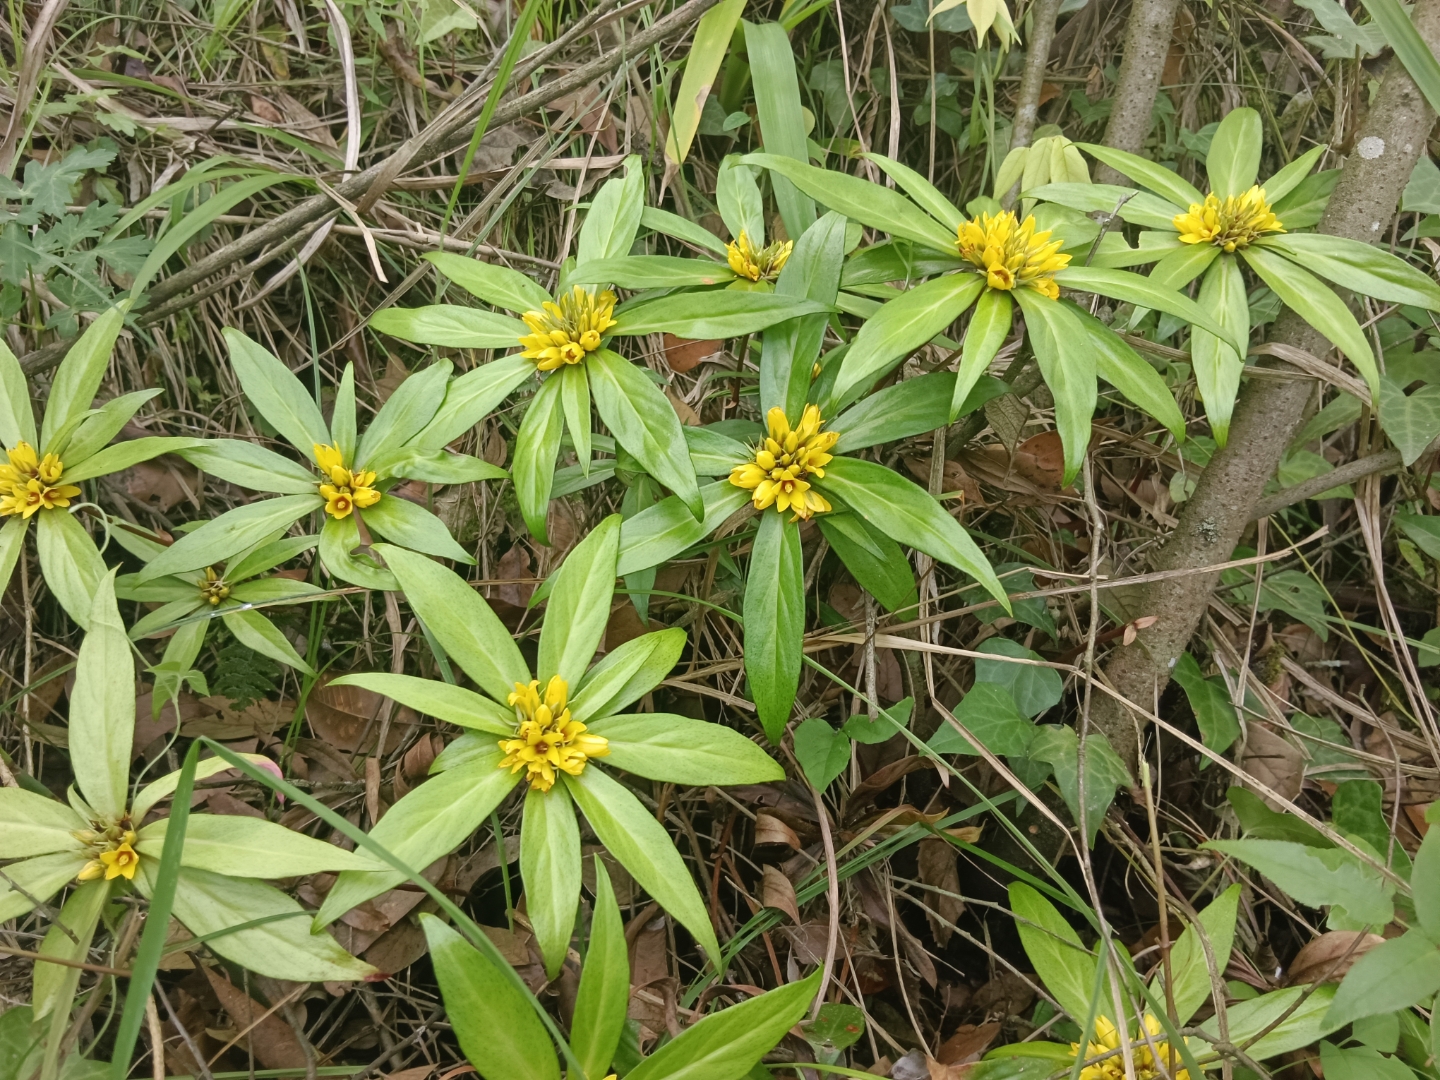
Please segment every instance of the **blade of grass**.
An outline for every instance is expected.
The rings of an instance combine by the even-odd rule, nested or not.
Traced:
[[[144,929],[137,949],[110,1065],[110,1080],[126,1080],[141,1025],[145,1022],[146,1006],[165,946],[189,815],[195,774],[201,743],[197,739],[188,750],[174,794],[172,808]]]
[[[523,43],[529,36],[540,10],[540,0],[528,0],[518,18],[484,105],[477,121],[459,171],[455,186],[451,192],[439,231],[442,246],[456,205],[477,151],[509,82]]]

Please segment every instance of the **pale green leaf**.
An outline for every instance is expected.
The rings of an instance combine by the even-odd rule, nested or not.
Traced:
[[[641,635],[607,652],[604,658],[586,673],[572,692],[570,706],[573,718],[589,724],[614,713],[637,700],[656,686],[673,669],[687,642],[687,632],[678,626]]]
[[[1224,115],[1213,135],[1206,159],[1206,168],[1212,192],[1221,200],[1242,194],[1256,184],[1262,148],[1263,134],[1260,114],[1251,107],[1233,108]]]
[[[427,252],[423,257],[434,265],[445,277],[459,285],[472,295],[493,306],[521,313],[539,309],[552,298],[547,290],[527,276],[509,268],[450,252]]]
[[[71,833],[89,828],[89,824],[67,804],[18,787],[0,788],[0,859],[17,859],[68,851],[83,851],[83,846]]]
[[[518,348],[520,337],[530,332],[524,323],[511,317],[475,308],[448,304],[409,308],[384,308],[370,318],[370,326],[377,331],[409,342],[450,347],[484,349]]]
[[[577,913],[581,883],[581,841],[574,808],[562,783],[544,792],[531,786],[526,792],[521,830],[520,863],[526,898],[526,912],[550,978],[555,977],[568,951]]]
[[[324,501],[317,493],[287,495],[239,506],[211,520],[200,528],[183,536],[144,567],[137,577],[141,584],[166,576],[185,573],[221,563],[276,532],[284,531],[306,514],[323,507]]]
[[[605,764],[649,779],[698,787],[762,783],[783,780],[785,771],[762,749],[737,732],[722,725],[668,713],[616,714],[589,723],[590,732],[608,739],[610,753],[604,760]]]
[[[557,573],[547,604],[539,640],[536,673],[543,689],[553,675],[558,675],[569,685],[576,685],[589,667],[604,634],[616,581],[615,569],[621,522],[620,514],[607,517],[568,554]]]
[[[376,673],[353,673],[333,680],[327,685],[336,686],[354,685],[373,691],[424,714],[464,727],[507,737],[512,735],[517,725],[516,715],[513,709],[467,689],[435,680],[400,674]]]
[[[93,321],[70,348],[54,374],[41,427],[39,453],[49,452],[52,439],[88,411],[108,368],[112,347],[120,332],[127,303],[122,303],[107,310]],[[24,407],[27,397],[13,407],[12,412]]]
[[[83,629],[88,628],[92,602],[106,569],[94,541],[83,525],[65,509],[56,508],[39,511],[37,515],[37,552],[46,585],[72,619]]]
[[[270,425],[304,455],[312,456],[314,444],[329,445],[329,430],[312,395],[287,366],[261,345],[234,328],[224,328],[223,335],[229,348],[231,364],[247,397]]]
[[[181,865],[241,878],[274,879],[295,877],[324,871],[369,870],[382,868],[386,865],[363,853],[349,852],[329,842],[315,839],[263,819],[242,815],[191,814],[187,819]],[[136,849],[143,856],[154,858],[158,862],[170,819],[165,817],[139,830]]]

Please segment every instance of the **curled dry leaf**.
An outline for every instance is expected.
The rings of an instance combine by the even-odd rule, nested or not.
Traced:
[[[775,816],[761,812],[756,815],[754,844],[782,844],[799,852],[802,846],[798,836],[790,826]]]
[[[1246,742],[1242,765],[1249,775],[1285,799],[1293,800],[1300,792],[1303,779],[1305,761],[1303,752],[1260,722],[1246,722]],[[1255,792],[1263,797],[1272,810],[1279,812],[1284,808],[1258,788]]]
[[[293,1029],[277,1012],[254,1000],[215,969],[203,968],[214,992],[233,1021],[237,1035],[236,1045],[243,1049],[251,1050],[258,1061],[267,1068],[282,1069],[305,1068],[306,1055]]]
[[[799,925],[800,918],[795,888],[789,878],[777,867],[768,865],[763,868],[762,895],[762,902],[765,907],[772,908],[789,916],[792,921]]]
[[[918,851],[919,876],[921,881],[937,891],[929,894],[926,900],[928,921],[936,941],[942,948],[947,945],[954,931],[953,925],[964,911],[965,905],[961,898],[956,849],[946,841],[934,837],[921,841]]]
[[[672,370],[678,373],[688,372],[705,360],[719,353],[724,343],[718,340],[698,340],[681,338],[666,332],[663,336],[663,350],[666,361]]]
[[[1380,935],[1356,931],[1330,931],[1321,935],[1304,946],[1292,962],[1286,976],[1287,985],[1339,982],[1359,958],[1385,940]]]

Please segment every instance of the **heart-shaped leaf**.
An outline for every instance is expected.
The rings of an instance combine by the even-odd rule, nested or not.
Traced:
[[[1407,396],[1400,385],[1387,376],[1382,376],[1380,386],[1380,421],[1387,435],[1401,453],[1405,466],[1413,464],[1440,432],[1440,385],[1426,385]]]

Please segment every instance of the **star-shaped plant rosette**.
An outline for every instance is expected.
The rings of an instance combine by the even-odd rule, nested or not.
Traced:
[[[219,618],[237,641],[254,651],[310,675],[315,673],[277,626],[254,605],[301,602],[325,591],[310,582],[269,572],[315,547],[318,539],[312,536],[289,537],[273,534],[224,563],[186,574],[170,575],[141,583],[136,575],[123,575],[116,580],[116,595],[121,599],[160,604],[133,625],[129,635],[133,641],[170,632],[161,663],[151,670],[158,679],[153,708],[158,712],[167,698],[178,692],[180,681],[189,675],[203,646],[212,619]],[[118,526],[111,533],[117,543],[147,563],[169,549],[158,537]]]
[[[813,520],[859,582],[892,612],[915,604],[916,588],[904,546],[920,551],[973,577],[1005,605],[1009,600],[987,559],[941,502],[893,470],[859,455],[870,447],[937,429],[948,422],[958,376],[948,372],[933,373],[872,393],[831,421],[813,399],[823,395],[833,370],[814,378],[823,337],[803,326],[809,317],[768,329],[762,342],[759,387],[765,425],[739,419],[684,431],[697,474],[724,478],[699,489],[706,513],[697,522],[673,495],[624,520],[617,569],[627,580],[699,543],[749,503],[757,515],[742,610],[745,638],[744,660],[751,696],[768,737],[778,743],[791,713],[801,672],[805,616],[804,575],[800,523]],[[798,239],[783,283],[828,306],[836,299],[842,270],[845,218],[831,211],[818,220]],[[995,391],[987,383],[963,402],[960,412],[971,411]]]
[[[0,860],[7,860],[0,889],[0,921],[12,919],[45,902],[70,883],[75,885],[40,948],[41,955],[84,962],[103,909],[110,897],[132,889],[148,899],[155,887],[169,819],[157,810],[176,790],[181,772],[173,772],[130,792],[135,717],[132,649],[117,611],[111,571],[98,581],[69,701],[69,752],[76,782],[63,802],[20,786],[0,788]],[[327,871],[365,870],[383,864],[256,817],[189,814],[172,905],[173,915],[217,954],[269,977],[305,982],[364,979],[376,975],[376,969],[348,954],[329,934],[313,933],[304,909],[287,895],[263,881]],[[59,1007],[65,1013],[75,985],[65,977],[75,969],[45,962],[35,966],[35,1000],[37,1016]],[[204,779],[230,767],[213,757],[200,762],[195,777]],[[274,768],[263,756],[245,755],[249,760]]]
[[[363,434],[357,432],[353,366],[346,365],[336,396],[332,423],[327,425],[309,389],[274,355],[236,329],[225,329],[232,367],[254,409],[310,464],[304,465],[257,444],[232,439],[214,440],[183,451],[183,456],[206,472],[247,489],[276,494],[278,498],[255,501],[224,513],[156,555],[137,576],[140,584],[212,568],[319,511],[324,517],[317,544],[324,567],[343,581],[370,588],[394,589],[394,578],[368,553],[371,541],[381,536],[394,546],[468,563],[475,561],[453,539],[440,519],[416,503],[388,493],[402,478],[446,485],[505,478],[505,471],[472,456],[448,452],[444,447],[470,430],[498,401],[489,374],[473,371],[451,380],[451,365],[445,360],[407,377],[381,407]]]
[[[370,321],[376,329],[411,342],[449,347],[499,350],[519,345],[524,350],[482,366],[508,394],[539,373],[545,376],[527,408],[516,439],[512,472],[521,511],[533,536],[547,543],[546,520],[563,435],[567,429],[579,464],[587,475],[591,464],[591,403],[619,445],[699,516],[702,511],[676,411],[648,371],[609,348],[612,338],[667,332],[687,338],[724,339],[756,332],[781,321],[824,310],[812,301],[770,292],[721,289],[697,294],[642,295],[620,304],[602,281],[581,280],[562,267],[555,295],[514,270],[447,253],[428,253],[426,257],[450,280],[486,304],[517,313],[521,319],[473,307],[450,304],[378,311]],[[639,168],[631,168],[625,178],[609,181],[598,191],[578,237],[576,262],[581,266],[608,263],[630,253],[644,212]],[[685,283],[671,279],[666,288]]]
[[[1223,336],[1227,333],[1195,301],[1128,271],[1081,265],[1086,248],[1071,247],[1058,225],[1054,235],[1034,218],[1020,219],[991,200],[976,200],[986,208],[968,218],[926,179],[903,165],[877,154],[866,154],[911,197],[871,182],[775,155],[753,153],[742,160],[779,172],[809,196],[855,220],[945,257],[952,269],[907,290],[875,311],[855,336],[821,410],[836,412],[973,308],[963,335],[951,414],[957,413],[1010,334],[1015,303],[1020,306],[1031,351],[1055,400],[1056,425],[1065,448],[1065,483],[1077,474],[1089,443],[1099,375],[1183,440],[1183,418],[1162,378],[1109,328],[1070,301],[1058,299],[1062,286],[1160,310]]]
[[[579,263],[570,274],[570,281],[593,284],[609,283],[631,290],[688,288],[708,291],[715,288],[772,292],[794,249],[793,240],[775,241],[767,245],[763,199],[751,167],[740,164],[738,155],[729,155],[722,159],[716,179],[716,201],[720,216],[733,239],[727,241],[694,222],[656,207],[645,207],[641,217],[641,227],[677,240],[713,255],[711,259],[645,254],[628,254]]]
[[[1378,402],[1379,373],[1368,339],[1344,301],[1320,279],[1377,300],[1440,310],[1440,284],[1403,260],[1374,246],[1347,238],[1295,231],[1318,223],[1331,184],[1310,172],[1327,148],[1318,145],[1257,185],[1263,134],[1259,113],[1242,107],[1228,113],[1215,131],[1205,163],[1211,190],[1204,195],[1171,170],[1129,153],[1089,144],[1079,144],[1083,150],[1131,178],[1143,191],[1108,185],[1050,183],[1026,194],[1084,212],[1111,212],[1140,229],[1136,249],[1107,255],[1134,263],[1155,262],[1149,280],[1165,289],[1183,289],[1199,276],[1198,302],[1226,331],[1221,335],[1197,325],[1192,336],[1191,355],[1197,386],[1218,444],[1225,444],[1252,328],[1243,264],[1286,305],[1343,352],[1367,381],[1372,401]]]
[[[396,802],[370,834],[409,866],[422,868],[462,844],[516,786],[525,787],[520,859],[529,918],[552,978],[569,948],[581,887],[581,846],[577,807],[596,835],[644,889],[692,933],[719,967],[719,950],[706,908],[663,824],[601,765],[653,780],[694,785],[760,783],[783,778],[783,770],[759,747],[727,727],[673,714],[622,712],[659,683],[676,663],[687,637],[681,628],[648,633],[620,646],[592,665],[610,613],[621,522],[615,515],[601,523],[568,555],[554,579],[541,627],[533,672],[496,614],[454,571],[402,549],[381,548],[414,613],[479,691],[403,674],[350,674],[330,684],[362,686],[439,719],[470,729],[435,758],[432,778]],[[404,879],[396,872],[342,873],[316,917],[321,925]]]
[[[32,522],[36,526],[39,561],[47,586],[75,622],[84,628],[96,588],[107,569],[90,533],[73,515],[84,482],[122,470],[160,455],[195,445],[198,439],[149,437],[108,445],[144,404],[162,391],[148,390],[122,395],[96,408],[90,407],[108,368],[112,347],[123,325],[124,307],[118,305],[99,316],[80,336],[56,370],[38,434],[26,378],[14,353],[0,340],[0,439],[8,458],[0,467],[0,593],[7,587],[22,552],[25,537]]]

